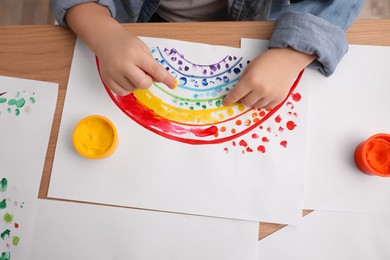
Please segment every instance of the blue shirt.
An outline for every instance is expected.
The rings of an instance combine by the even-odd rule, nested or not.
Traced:
[[[269,42],[269,48],[279,48],[290,47],[298,51],[309,54],[315,54],[319,57],[308,66],[317,69],[327,76],[331,75],[342,58],[348,50],[348,45],[345,32],[357,17],[364,3],[364,0],[298,0],[293,1],[281,0],[227,0],[228,4],[227,15],[228,19],[234,21],[265,20],[270,20],[275,21],[275,27]],[[114,18],[119,22],[123,23],[138,22],[148,22],[158,7],[160,0],[96,0],[95,2],[107,7]],[[54,8],[57,21],[62,25],[66,25],[64,18],[66,10],[77,4],[93,1],[91,0],[52,0],[52,4]]]

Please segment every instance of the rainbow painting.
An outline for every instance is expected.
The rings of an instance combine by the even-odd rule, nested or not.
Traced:
[[[155,46],[150,48],[152,55],[178,82],[178,88],[172,89],[160,83],[154,83],[148,90],[137,90],[125,96],[116,95],[103,83],[109,95],[115,104],[130,118],[143,127],[159,135],[172,140],[193,145],[230,143],[234,146],[244,147],[243,152],[251,152],[255,150],[265,153],[265,146],[250,147],[245,138],[259,138],[262,131],[271,131],[269,126],[264,129],[263,123],[276,114],[283,105],[294,108],[293,102],[299,102],[300,94],[294,92],[304,71],[299,74],[292,86],[289,94],[284,101],[272,109],[257,109],[237,103],[231,106],[223,106],[222,101],[224,97],[235,85],[238,81],[242,72],[250,60],[234,55],[228,55],[212,64],[197,64],[185,58],[185,55],[175,48]],[[294,121],[290,121],[283,127],[278,127],[279,134],[285,128],[292,130],[295,126]],[[281,146],[286,147],[287,141],[283,139]],[[268,142],[269,138],[263,137],[261,142]],[[97,66],[99,71],[99,61],[96,57]],[[229,148],[225,146],[224,150],[228,152]],[[279,123],[277,118],[274,123]]]

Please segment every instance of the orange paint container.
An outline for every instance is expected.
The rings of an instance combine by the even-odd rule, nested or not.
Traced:
[[[87,117],[83,119],[75,126],[72,137],[73,145],[75,149],[80,155],[89,159],[99,159],[107,157],[113,154],[117,147],[118,143],[118,135],[115,127],[113,123],[108,119],[102,116],[98,115],[93,115]]]
[[[369,175],[375,175],[383,177],[390,177],[390,134],[383,133],[379,133],[370,137],[366,140],[359,144],[355,150],[354,157],[355,162],[359,169],[363,172]]]

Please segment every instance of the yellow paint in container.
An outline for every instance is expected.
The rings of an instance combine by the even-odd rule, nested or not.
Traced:
[[[118,143],[118,135],[116,129],[114,125],[110,120],[105,117],[98,115],[94,115],[83,118],[77,125],[74,130],[72,138],[74,148],[80,155],[89,159],[99,159],[104,158],[109,156],[116,150]]]

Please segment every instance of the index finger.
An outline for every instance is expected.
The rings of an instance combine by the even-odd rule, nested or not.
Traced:
[[[160,82],[164,84],[170,88],[175,88],[175,80],[171,74],[162,66],[150,55],[151,56],[149,56],[143,60],[141,64],[139,64],[140,68],[146,73],[152,77],[155,81]]]

